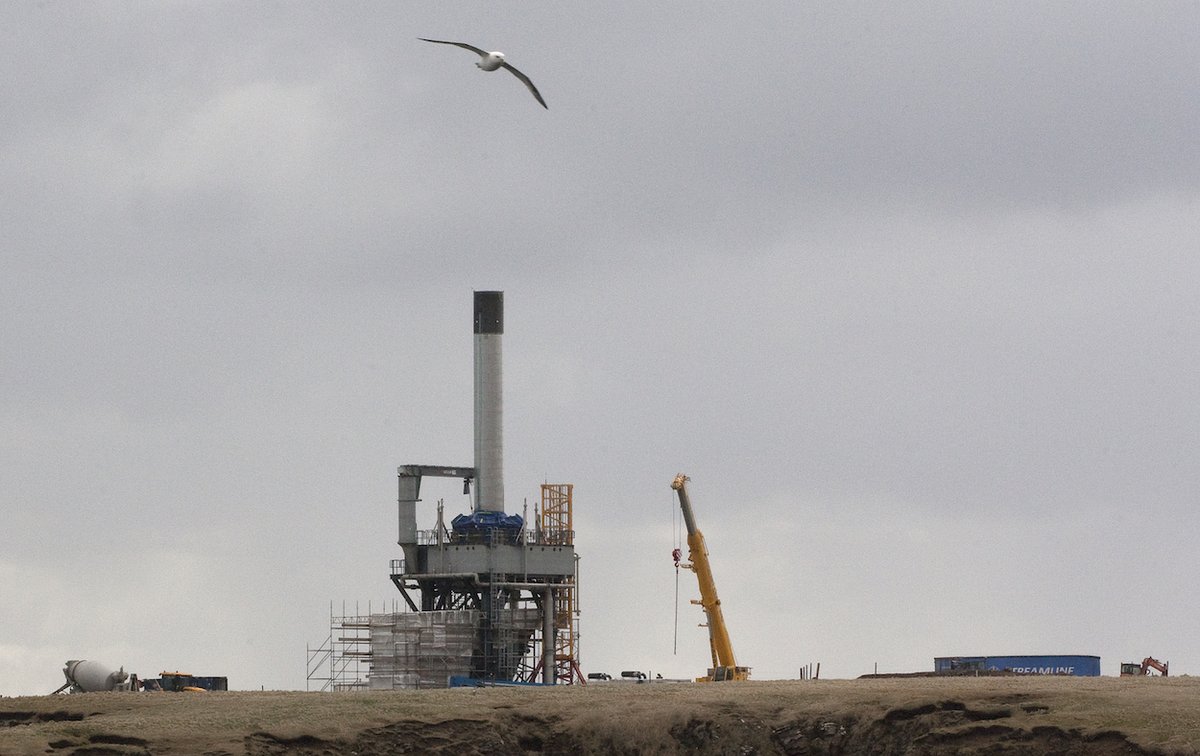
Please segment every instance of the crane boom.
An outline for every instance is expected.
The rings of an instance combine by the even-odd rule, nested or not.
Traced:
[[[748,680],[750,668],[737,666],[709,562],[705,538],[697,526],[685,484],[689,478],[681,473],[674,478],[671,487],[677,492],[688,536],[689,558],[690,564],[682,565],[693,570],[697,577],[701,596],[700,600],[691,602],[701,605],[706,615],[713,667],[708,670],[708,676],[696,681]]]
[[[1154,669],[1163,677],[1168,676],[1169,672],[1169,663],[1160,661],[1153,657],[1147,656],[1141,663],[1135,662],[1122,663],[1120,667],[1120,676],[1146,676],[1150,674],[1150,670]]]
[[[1146,657],[1140,665],[1140,675],[1149,675],[1149,669],[1157,670],[1161,676],[1168,676],[1168,663],[1160,661],[1152,657]]]

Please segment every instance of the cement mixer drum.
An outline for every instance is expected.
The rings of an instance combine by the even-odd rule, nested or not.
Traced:
[[[129,689],[128,679],[129,675],[123,671],[123,667],[115,671],[100,662],[88,660],[69,660],[63,670],[64,675],[73,692],[97,692]]]

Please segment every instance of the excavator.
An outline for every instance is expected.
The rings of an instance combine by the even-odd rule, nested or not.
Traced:
[[[1151,669],[1156,670],[1163,677],[1168,676],[1168,670],[1169,662],[1162,662],[1152,657],[1146,657],[1140,664],[1136,662],[1121,663],[1120,676],[1149,676]]]
[[[677,492],[687,533],[690,563],[680,563],[681,554],[677,548],[673,554],[677,567],[691,569],[697,576],[701,598],[690,603],[702,606],[706,616],[709,635],[712,664],[705,677],[696,678],[696,682],[712,682],[748,680],[751,668],[737,665],[713,578],[704,536],[697,527],[686,487],[689,478],[681,473],[674,478],[671,488]]]

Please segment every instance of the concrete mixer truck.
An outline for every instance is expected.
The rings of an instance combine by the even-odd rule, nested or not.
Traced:
[[[129,677],[122,667],[116,671],[99,662],[88,660],[68,660],[63,670],[66,681],[55,693],[66,690],[71,693],[113,691],[127,691],[131,689]]]

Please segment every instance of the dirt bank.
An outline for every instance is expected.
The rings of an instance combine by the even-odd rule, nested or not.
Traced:
[[[616,683],[557,689],[493,689],[351,694],[292,693],[108,694],[0,699],[0,754],[140,755],[144,754],[393,754],[400,753],[509,754],[628,753],[785,754],[993,754],[1200,754],[1200,679],[930,678],[923,679],[758,682],[714,685]]]

